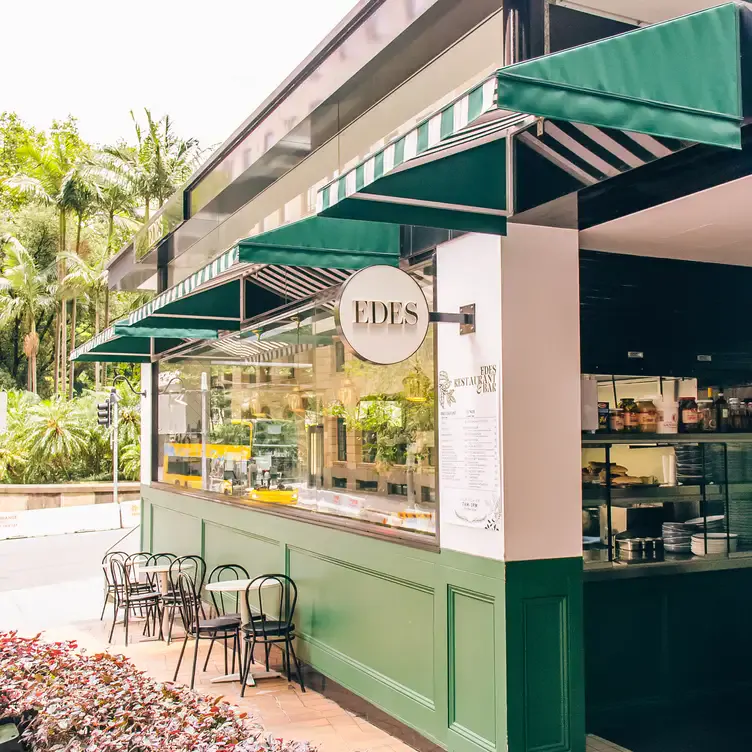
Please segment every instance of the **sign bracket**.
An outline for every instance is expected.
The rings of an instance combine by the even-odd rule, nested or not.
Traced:
[[[476,332],[476,327],[475,304],[468,304],[460,307],[459,313],[438,312],[429,312],[429,321],[433,323],[454,323],[459,324],[460,331],[460,335],[472,334]]]

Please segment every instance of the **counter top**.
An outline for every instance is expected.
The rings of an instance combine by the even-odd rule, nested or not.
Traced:
[[[587,561],[587,550],[584,565],[584,578],[586,582],[614,579],[626,579],[717,571],[752,568],[752,551],[700,557],[689,554],[666,554],[664,560],[660,561],[605,562]]]

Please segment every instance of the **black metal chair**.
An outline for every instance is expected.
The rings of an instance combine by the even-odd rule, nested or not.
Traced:
[[[163,607],[169,609],[167,643],[171,644],[172,631],[174,624],[176,609],[180,614],[185,629],[186,627],[185,617],[182,611],[182,602],[178,586],[178,581],[181,574],[186,574],[193,581],[193,585],[199,599],[199,608],[202,615],[206,619],[203,604],[200,599],[206,575],[206,564],[202,557],[195,555],[188,555],[175,558],[171,563],[168,574],[168,592],[162,595]]]
[[[140,552],[129,555],[124,562],[134,592],[153,592],[157,590],[156,584],[153,578],[146,574],[142,575],[139,571],[139,566],[147,566],[150,562],[153,555],[149,552]]]
[[[194,689],[199,644],[200,640],[211,640],[212,644],[217,639],[223,639],[225,643],[225,673],[228,673],[227,656],[227,642],[231,637],[233,641],[233,673],[234,671],[234,656],[239,650],[239,621],[222,617],[211,619],[201,619],[199,598],[192,579],[186,572],[180,572],[177,581],[177,588],[181,603],[180,609],[183,616],[185,627],[185,634],[174,676],[174,682],[177,678],[188,640],[191,636],[195,641],[190,687]]]
[[[111,578],[111,568],[110,564],[113,559],[118,559],[124,562],[128,556],[126,552],[119,551],[105,553],[101,563],[105,581],[106,589],[103,606],[100,617],[100,621],[103,620],[107,604],[110,598],[115,599],[115,593],[116,587]]]
[[[288,681],[292,681],[291,672],[290,655],[294,661],[296,674],[302,691],[305,692],[301,666],[294,650],[295,628],[293,620],[297,599],[297,588],[293,580],[284,574],[267,574],[256,577],[246,588],[244,595],[251,618],[250,623],[241,625],[241,630],[246,644],[241,675],[241,696],[244,696],[246,682],[252,663],[256,644],[264,645],[266,670],[269,671],[269,657],[271,646],[276,645],[282,651],[284,667],[287,675]],[[270,592],[265,596],[264,589]]]
[[[149,618],[153,617],[154,629],[155,634],[159,623],[160,636],[162,635],[161,622],[160,595],[155,592],[134,592],[129,574],[126,569],[124,562],[116,558],[111,560],[111,577],[115,587],[114,592],[115,596],[113,610],[113,621],[109,636],[108,642],[111,643],[117,618],[118,611],[122,609],[124,613],[125,639],[126,646],[128,645],[129,617],[131,611],[146,612],[146,618],[145,633],[149,634]]]
[[[212,602],[212,612],[214,616],[235,619],[240,626],[241,617],[239,607],[240,592],[220,593],[209,591]],[[207,584],[244,579],[251,579],[248,571],[241,565],[226,564],[215,567],[208,576]],[[213,640],[207,654],[203,670],[206,671],[214,643]],[[234,671],[235,656],[233,654],[233,673]],[[227,604],[229,600],[231,607],[228,611]]]
[[[239,606],[240,592],[226,593],[216,593],[209,591],[211,597],[213,608],[213,612],[218,616],[235,616],[240,619],[240,611]],[[249,572],[241,565],[228,564],[224,565],[219,565],[212,570],[208,578],[208,584],[227,581],[246,579],[250,579]],[[228,614],[227,603],[228,600],[235,605]]]

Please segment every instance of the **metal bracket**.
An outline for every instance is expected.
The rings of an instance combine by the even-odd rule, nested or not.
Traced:
[[[460,307],[460,313],[429,312],[429,321],[435,323],[456,323],[460,325],[460,335],[464,335],[476,332],[475,308],[475,304],[471,304]]]

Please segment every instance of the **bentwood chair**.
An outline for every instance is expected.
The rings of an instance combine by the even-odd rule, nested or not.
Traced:
[[[241,619],[239,609],[240,592],[218,593],[209,590],[212,602],[211,613],[215,616],[235,620],[240,625]],[[226,564],[215,567],[208,576],[207,584],[236,580],[249,580],[250,576],[247,570],[241,565]],[[213,639],[205,660],[203,670],[206,671],[214,643]],[[234,673],[235,656],[233,654],[233,671]]]
[[[199,605],[199,598],[192,578],[185,572],[180,572],[177,581],[177,588],[181,603],[181,612],[183,616],[185,627],[185,634],[183,643],[174,676],[176,682],[187,643],[189,638],[193,638],[195,642],[190,687],[194,689],[199,644],[201,640],[211,640],[212,644],[217,639],[223,639],[225,643],[225,673],[227,673],[227,656],[228,640],[233,639],[233,673],[234,671],[234,656],[239,650],[239,621],[222,617],[211,619],[201,619]]]
[[[186,622],[185,616],[182,611],[182,601],[178,587],[178,581],[181,574],[185,574],[192,580],[194,589],[199,598],[203,588],[206,574],[206,564],[202,557],[195,555],[189,555],[176,558],[171,562],[168,574],[168,580],[169,588],[168,593],[162,595],[163,606],[169,610],[167,643],[171,644],[172,631],[174,623],[176,610],[180,613],[181,619],[185,628]],[[201,614],[205,618],[203,605],[199,599],[198,604]]]
[[[224,593],[215,593],[209,590],[213,607],[213,613],[218,616],[235,616],[240,619],[239,606],[240,592]],[[219,565],[212,570],[208,578],[208,584],[235,580],[250,579],[248,571],[242,565],[228,564],[223,565]],[[227,608],[228,601],[231,605],[230,609]]]
[[[115,599],[115,585],[112,581],[111,576],[111,561],[117,559],[123,562],[127,559],[128,554],[121,551],[107,552],[103,558],[101,563],[105,581],[106,589],[103,606],[100,617],[100,621],[103,620],[107,604],[110,599]]]
[[[150,552],[138,552],[128,556],[124,563],[134,590],[138,592],[153,592],[155,588],[153,580],[148,575],[139,573],[139,567],[147,565],[151,558]]]
[[[241,625],[241,630],[246,644],[243,656],[243,667],[241,673],[241,696],[244,696],[246,683],[253,659],[256,644],[264,645],[266,669],[269,670],[269,659],[270,649],[274,644],[281,650],[288,681],[292,681],[290,658],[294,661],[296,675],[302,691],[305,690],[300,663],[294,651],[295,627],[293,620],[297,599],[297,588],[293,580],[284,574],[267,574],[255,578],[246,589],[244,595],[251,618],[250,623]]]
[[[114,557],[111,562],[111,577],[115,587],[115,597],[113,609],[113,621],[108,642],[111,643],[117,618],[118,611],[122,609],[124,614],[125,640],[125,645],[128,645],[129,624],[131,611],[145,612],[146,618],[145,633],[149,634],[149,619],[152,618],[154,631],[156,634],[158,622],[161,636],[161,620],[160,597],[159,593],[153,592],[135,592],[124,562]]]

